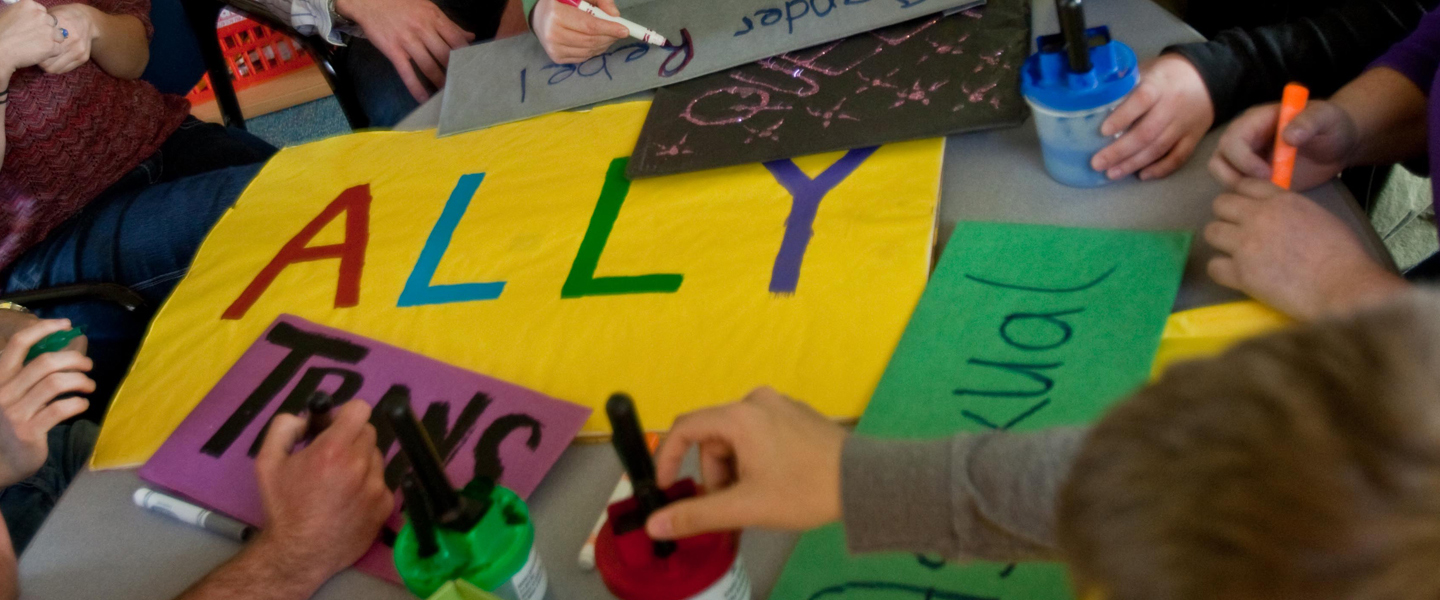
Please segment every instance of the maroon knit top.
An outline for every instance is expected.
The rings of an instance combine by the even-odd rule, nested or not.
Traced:
[[[11,78],[5,116],[6,150],[0,173],[0,270],[8,264],[155,152],[186,118],[190,104],[182,97],[162,94],[148,83],[109,76],[93,60],[66,74],[50,75],[35,67],[18,70]],[[154,33],[149,18],[149,0],[78,0],[104,12],[136,16],[144,23],[148,37]],[[77,0],[37,0],[48,8]]]

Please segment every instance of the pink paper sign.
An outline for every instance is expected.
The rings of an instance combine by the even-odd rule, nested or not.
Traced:
[[[562,401],[380,342],[316,324],[290,315],[281,315],[241,357],[138,473],[142,478],[253,525],[263,526],[263,513],[254,472],[254,456],[270,419],[279,412],[299,413],[314,390],[330,393],[338,404],[358,397],[373,406],[388,395],[405,394],[446,462],[447,473],[458,488],[480,473],[498,477],[499,482],[527,499],[572,440],[588,417],[591,409]],[[355,565],[363,571],[399,582],[388,543],[403,521],[396,510],[377,544]],[[387,460],[386,481],[394,490],[409,466],[388,426],[376,418],[377,444]]]

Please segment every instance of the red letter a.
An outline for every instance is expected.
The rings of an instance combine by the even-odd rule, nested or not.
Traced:
[[[339,276],[334,304],[336,308],[351,307],[358,304],[361,276],[368,239],[369,208],[371,199],[367,183],[345,190],[285,245],[222,315],[222,319],[240,319],[282,271],[290,264],[325,259],[339,258]],[[345,240],[339,244],[311,247],[306,246],[325,226],[337,218],[343,211],[346,215]]]

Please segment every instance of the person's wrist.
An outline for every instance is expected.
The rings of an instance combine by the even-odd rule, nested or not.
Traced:
[[[334,0],[333,5],[333,9],[336,14],[352,21],[358,21],[354,13],[354,0]]]
[[[271,573],[277,581],[286,582],[305,592],[303,597],[308,597],[340,570],[333,567],[326,561],[317,561],[312,553],[306,551],[302,546],[304,542],[276,533],[274,527],[267,527],[246,546],[244,551],[249,559],[257,561],[262,564],[267,573]]]
[[[92,42],[99,40],[104,30],[101,24],[104,20],[111,19],[111,16],[91,6],[82,4],[77,4],[82,10],[84,15],[90,26],[89,29]]]
[[[1349,275],[1339,279],[1326,292],[1325,296],[1319,304],[1319,309],[1316,316],[1343,316],[1384,303],[1409,289],[1409,283],[1401,276],[1386,269],[1377,263],[1367,260],[1343,271]]]

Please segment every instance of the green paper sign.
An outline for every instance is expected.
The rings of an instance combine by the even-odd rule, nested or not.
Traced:
[[[1190,239],[1190,233],[1099,230],[991,223],[959,223],[948,246],[856,431],[867,435],[900,438],[937,438],[965,431],[1028,430],[1090,422],[1145,381],[1178,287]],[[946,563],[942,557],[899,553],[853,556],[847,553],[843,528],[837,524],[804,534],[770,598],[776,600],[1067,600],[1072,596],[1065,568],[1057,563]]]

